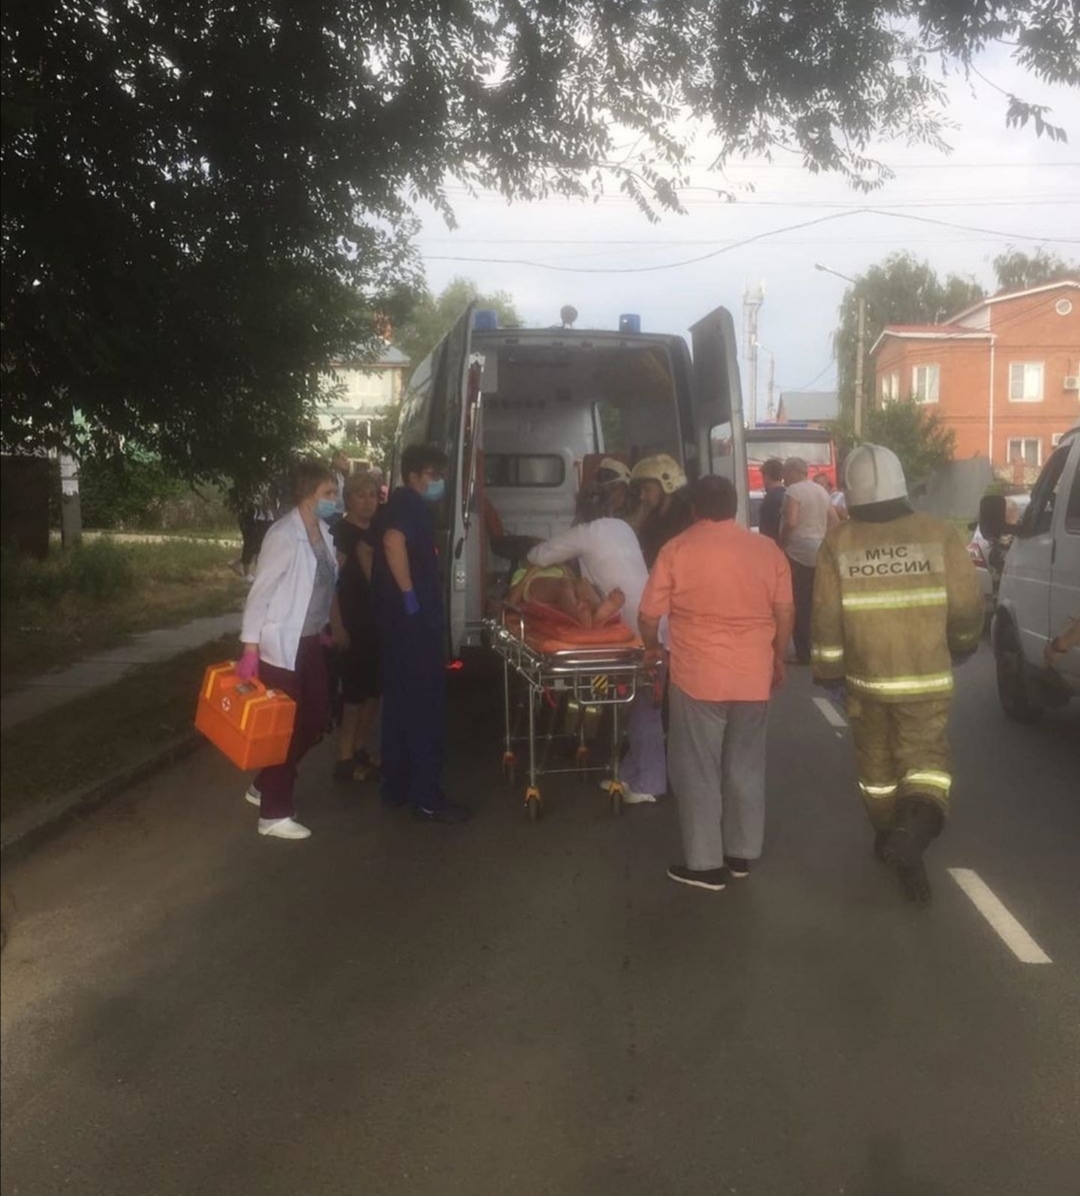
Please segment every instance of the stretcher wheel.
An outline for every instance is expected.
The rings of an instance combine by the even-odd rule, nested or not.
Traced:
[[[530,788],[526,791],[525,802],[525,810],[526,816],[530,822],[538,821],[542,814],[542,804],[539,792],[536,788]]]
[[[620,816],[623,811],[623,801],[624,787],[620,781],[613,781],[609,790],[609,796],[611,804],[611,811],[614,816]]]

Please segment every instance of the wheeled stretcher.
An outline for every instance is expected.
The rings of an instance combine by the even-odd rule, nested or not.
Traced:
[[[619,778],[621,712],[633,701],[644,678],[643,647],[622,623],[608,630],[606,643],[603,629],[567,629],[529,619],[527,610],[504,604],[501,617],[484,620],[491,647],[503,661],[504,734],[503,772],[512,785],[515,781],[518,761],[515,746],[527,744],[527,784],[524,797],[525,812],[532,821],[540,817],[544,806],[539,784],[540,776],[572,772],[584,778],[599,773],[608,774],[612,813],[621,814],[624,787]],[[591,766],[587,741],[588,728],[606,708],[612,715],[611,755],[607,764]],[[572,767],[548,767],[548,758],[555,740],[576,741]],[[525,735],[520,734],[520,722],[525,721]],[[573,642],[572,635],[588,642]],[[515,705],[515,690],[521,699]]]

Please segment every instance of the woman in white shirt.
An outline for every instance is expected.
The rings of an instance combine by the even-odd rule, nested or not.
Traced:
[[[530,550],[528,563],[544,568],[577,559],[583,576],[607,596],[615,589],[620,589],[625,597],[621,618],[637,633],[639,605],[649,575],[638,539],[630,525],[613,514],[619,497],[617,484],[592,484],[579,494],[575,526]],[[629,750],[619,773],[624,784],[624,801],[631,803],[652,802],[667,789],[666,757],[661,711],[653,705],[651,693],[640,689],[631,706],[628,732]]]
[[[269,528],[259,556],[256,573],[245,607],[242,626],[243,653],[235,671],[245,680],[258,676],[266,685],[289,695],[296,703],[295,724],[286,762],[260,771],[247,791],[247,801],[260,806],[259,834],[286,839],[309,838],[311,831],[295,820],[293,794],[298,762],[322,736],[328,719],[329,687],[321,636],[328,622],[337,569],[334,546],[326,523],[335,515],[336,484],[331,470],[319,460],[301,462],[294,475],[294,508]]]

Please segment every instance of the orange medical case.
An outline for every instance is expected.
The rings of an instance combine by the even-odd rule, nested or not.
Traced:
[[[235,663],[230,661],[212,665],[207,668],[199,694],[195,725],[222,753],[242,770],[258,769],[283,763],[287,756],[295,718],[295,702],[285,694],[267,688],[260,680],[243,681],[235,675]]]

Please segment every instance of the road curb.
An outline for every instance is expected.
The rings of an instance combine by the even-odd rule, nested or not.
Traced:
[[[207,742],[199,733],[191,729],[122,769],[91,785],[42,802],[4,821],[0,826],[0,857],[5,865],[24,857],[61,834],[68,826],[133,786],[191,754]]]

